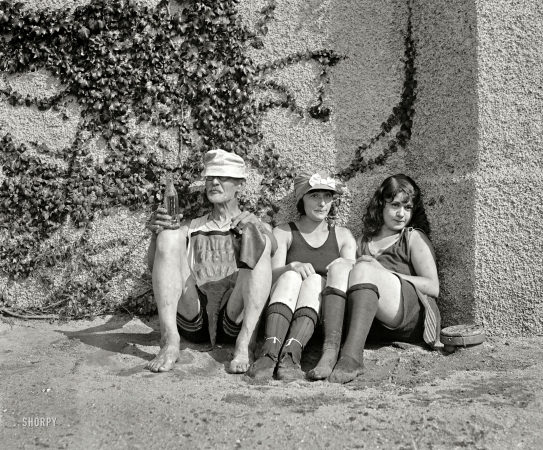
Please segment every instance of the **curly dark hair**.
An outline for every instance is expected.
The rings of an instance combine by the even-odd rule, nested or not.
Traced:
[[[368,239],[378,234],[384,222],[383,217],[383,210],[386,202],[392,201],[398,193],[405,193],[413,203],[413,208],[412,217],[410,221],[407,225],[411,227],[421,229],[426,235],[430,235],[430,227],[422,200],[421,190],[418,186],[410,177],[403,174],[396,174],[385,179],[380,186],[375,192],[368,204],[362,220],[362,230],[364,237]]]

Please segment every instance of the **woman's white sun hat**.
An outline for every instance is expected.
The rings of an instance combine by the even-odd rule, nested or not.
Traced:
[[[311,174],[307,172],[302,172],[295,177],[294,182],[294,187],[296,202],[297,202],[307,193],[314,190],[328,190],[338,193],[338,184],[327,172],[322,171],[317,173]]]

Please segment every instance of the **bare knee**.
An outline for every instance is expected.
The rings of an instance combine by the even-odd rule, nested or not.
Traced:
[[[314,287],[318,289],[320,289],[321,285],[322,285],[323,279],[320,274],[312,274],[302,281],[302,289],[306,289],[310,287]]]
[[[363,262],[355,265],[351,271],[349,277],[349,285],[353,285],[358,283],[373,282],[379,278],[379,274],[382,270],[375,267],[368,263]]]
[[[312,274],[303,281],[301,287],[300,292],[297,303],[297,308],[306,307],[311,307],[317,311],[319,310],[320,296],[321,292],[324,287],[324,279],[320,275],[316,274]]]
[[[274,286],[272,291],[270,303],[273,303],[278,301],[287,304],[294,310],[300,291],[302,280],[301,275],[295,271],[287,271],[280,276]]]
[[[265,241],[265,245],[264,254],[267,255],[271,256],[272,248],[273,247],[271,241],[270,237],[266,235],[264,235]]]
[[[169,258],[173,257],[180,258],[182,253],[186,251],[186,236],[184,232],[180,230],[163,230],[157,237],[155,253],[155,258]]]
[[[333,287],[343,290],[345,290],[347,286],[349,275],[353,266],[349,263],[340,261],[333,264],[328,268],[327,279],[327,285]]]
[[[268,236],[265,236],[265,245],[264,249],[257,262],[253,270],[247,269],[240,269],[240,273],[245,273],[247,277],[257,276],[260,277],[265,273],[269,273],[271,276],[271,242]],[[257,273],[259,275],[253,275]]]
[[[271,260],[272,246],[270,238],[266,235],[264,235],[265,245],[264,249],[260,258],[258,262]]]
[[[328,276],[338,275],[342,275],[346,273],[348,274],[351,270],[353,268],[353,264],[343,261],[338,261],[329,266],[328,271]]]
[[[296,271],[292,270],[288,270],[282,274],[281,275],[278,279],[277,282],[281,281],[281,283],[286,283],[294,285],[298,285],[302,283],[302,278],[300,274]]]

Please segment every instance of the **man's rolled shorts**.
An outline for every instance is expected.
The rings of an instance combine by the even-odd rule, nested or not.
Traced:
[[[217,322],[217,338],[225,342],[230,342],[236,339],[241,329],[242,323],[237,324],[229,318],[226,312],[226,306],[235,286],[239,272],[236,272],[226,277],[211,283],[206,283],[205,291],[196,286],[200,304],[199,314],[193,320],[188,320],[178,313],[176,318],[179,334],[184,338],[195,343],[201,343],[210,341],[209,318],[207,309],[208,301],[208,296],[213,296],[219,301],[222,306],[219,311]]]
[[[197,219],[193,219],[190,224],[187,244],[189,264],[200,302],[200,311],[197,317],[190,321],[177,313],[177,324],[180,335],[193,342],[202,342],[209,340],[213,348],[217,337],[236,338],[241,330],[241,324],[236,324],[226,314],[225,307],[235,287],[239,269],[253,269],[264,252],[266,245],[264,234],[271,236],[264,227],[264,233],[253,223],[246,224],[241,235],[230,229],[222,230],[209,229],[207,215]],[[272,252],[274,252],[277,246],[275,239],[271,234]]]

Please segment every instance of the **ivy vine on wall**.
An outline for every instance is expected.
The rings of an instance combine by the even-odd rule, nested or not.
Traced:
[[[201,194],[190,189],[201,173],[203,153],[212,148],[220,147],[244,156],[250,165],[264,174],[263,188],[274,189],[291,181],[294,174],[271,145],[266,146],[260,157],[250,150],[262,144],[261,119],[269,108],[287,108],[296,114],[327,122],[332,112],[323,104],[329,68],[339,63],[343,57],[327,49],[295,53],[279,60],[257,65],[248,56],[248,46],[261,49],[276,7],[276,1],[272,0],[261,10],[261,18],[253,29],[243,25],[236,8],[237,0],[197,0],[182,3],[173,14],[167,0],[152,8],[121,0],[96,0],[71,12],[60,10],[28,11],[19,3],[0,2],[0,70],[12,74],[45,69],[62,81],[63,91],[53,96],[40,99],[6,88],[0,94],[15,108],[62,109],[75,98],[82,112],[75,139],[69,148],[54,152],[42,144],[18,145],[8,134],[0,139],[0,160],[5,178],[0,188],[0,228],[6,237],[0,245],[0,269],[14,279],[24,278],[41,269],[64,262],[74,269],[84,266],[94,274],[87,281],[75,280],[68,269],[60,288],[52,289],[43,308],[57,311],[66,317],[82,317],[108,311],[112,307],[106,300],[113,278],[121,272],[134,247],[127,248],[121,258],[105,265],[94,264],[89,257],[104,247],[128,247],[122,239],[93,246],[87,240],[95,218],[119,206],[137,210],[152,208],[160,201],[165,172],[172,172],[185,216],[192,217],[203,213],[207,206]],[[359,147],[349,167],[337,175],[346,180],[385,161],[400,146],[405,146],[410,137],[415,87],[414,51],[410,21],[406,38],[405,80],[402,98],[376,136]],[[266,79],[267,73],[304,60],[313,60],[321,66],[318,102],[306,110],[297,105],[294,94],[286,87]],[[149,149],[145,138],[128,127],[130,120],[178,130],[178,150],[190,149],[189,155],[180,165],[170,166]],[[76,242],[48,240],[68,219],[85,230]],[[401,125],[399,133],[390,139],[388,149],[375,159],[366,159],[363,154],[397,125]],[[88,134],[105,138],[107,155],[103,161],[97,162],[88,151]],[[127,299],[126,308],[139,313],[151,313],[155,307],[148,294]],[[255,204],[246,203],[245,207],[272,217],[279,209],[263,194]],[[256,92],[268,89],[278,94],[278,99],[259,101]],[[53,284],[44,273],[41,280]]]

